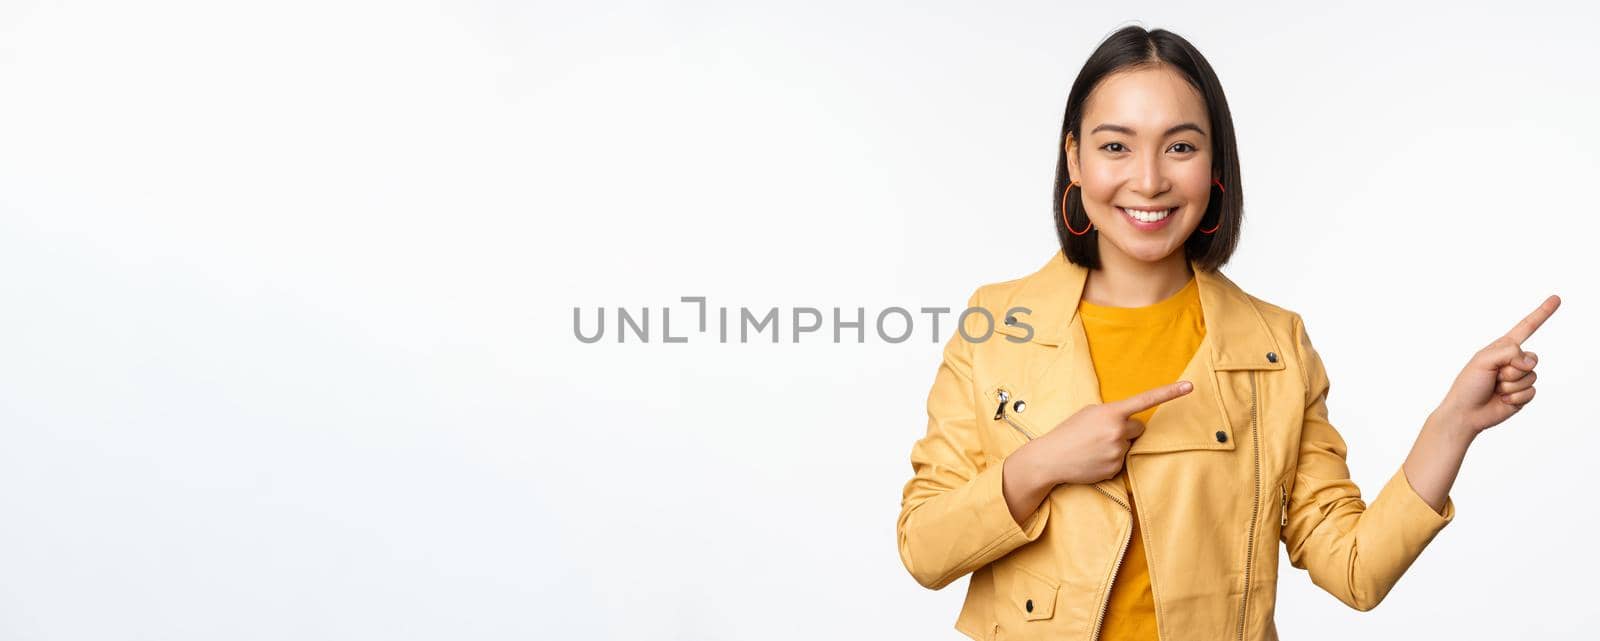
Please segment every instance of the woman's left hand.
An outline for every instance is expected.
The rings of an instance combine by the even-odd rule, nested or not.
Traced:
[[[1448,417],[1450,423],[1466,431],[1466,435],[1473,436],[1506,420],[1534,398],[1537,356],[1520,347],[1553,313],[1560,305],[1560,297],[1552,295],[1507,333],[1476,353],[1456,379],[1436,413]]]

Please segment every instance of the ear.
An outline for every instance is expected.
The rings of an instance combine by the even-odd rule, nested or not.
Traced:
[[[1075,180],[1080,180],[1081,173],[1079,168],[1078,151],[1078,142],[1072,134],[1068,133],[1066,139],[1064,150],[1067,160],[1069,176]]]

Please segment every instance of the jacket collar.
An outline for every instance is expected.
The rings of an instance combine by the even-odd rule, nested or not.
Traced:
[[[1220,271],[1203,271],[1190,259],[1190,266],[1195,275],[1206,333],[1201,349],[1208,349],[1212,369],[1217,371],[1240,370],[1278,370],[1284,367],[1282,352],[1251,297]],[[1057,347],[1068,341],[1070,332],[1082,331],[1076,317],[1079,304],[1089,273],[1087,268],[1068,261],[1059,249],[1044,266],[1024,279],[1002,310],[1026,308],[1027,312],[1018,311],[1020,318],[1033,327],[1032,342]],[[1002,323],[995,329],[1000,333],[1016,337],[1025,336],[1027,329]]]

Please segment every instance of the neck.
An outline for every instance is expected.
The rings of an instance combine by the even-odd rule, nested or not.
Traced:
[[[1117,251],[1106,251],[1102,245],[1100,269],[1092,270],[1084,287],[1083,298],[1092,304],[1113,307],[1141,307],[1151,305],[1171,297],[1184,287],[1194,275],[1182,249],[1158,261],[1146,261],[1130,257]]]

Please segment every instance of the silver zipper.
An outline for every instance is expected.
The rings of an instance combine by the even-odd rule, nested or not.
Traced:
[[[1288,522],[1287,515],[1287,498],[1286,487],[1280,483],[1280,512],[1281,516],[1280,521],[1280,527],[1286,527]]]
[[[1118,575],[1129,545],[1131,541],[1132,529],[1131,524],[1128,533],[1125,537],[1116,563],[1113,569],[1107,589],[1094,625],[1091,641],[1098,641],[1104,617],[1108,609],[1112,589],[1115,584],[1115,580]],[[1132,517],[1132,512],[1130,507],[1119,499],[1096,484],[1091,485],[1121,507]],[[1131,493],[1131,483],[1129,489]]]
[[[1247,608],[1250,591],[1251,572],[1253,561],[1254,538],[1260,506],[1261,483],[1259,431],[1257,424],[1257,409],[1256,372],[1252,371],[1250,376],[1251,390],[1251,427],[1254,464],[1254,478],[1252,512],[1247,543],[1247,553],[1238,625],[1238,640],[1243,641],[1245,633]]]
[[[1026,438],[1030,440],[1035,438],[1034,434],[1020,425],[1012,419],[1010,414],[1006,410],[1006,404],[1009,399],[1009,394],[1004,388],[997,390],[997,397],[999,401],[994,418],[998,420],[1002,419]]]

